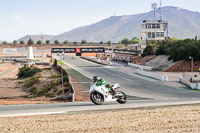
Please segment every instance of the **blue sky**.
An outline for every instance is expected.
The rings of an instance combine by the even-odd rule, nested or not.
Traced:
[[[28,34],[40,35],[41,34],[57,35],[75,28],[86,25],[92,24],[109,17],[114,15],[118,16],[125,15],[130,15],[147,12],[151,10],[151,3],[159,3],[160,0],[0,0],[1,9],[0,14],[0,40],[12,41]],[[200,0],[162,0],[162,6],[174,6],[194,11],[200,12]]]

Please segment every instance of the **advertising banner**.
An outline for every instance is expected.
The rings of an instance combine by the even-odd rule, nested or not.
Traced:
[[[76,53],[76,48],[52,48],[52,53],[64,53],[62,52],[67,53]]]
[[[64,53],[62,52],[67,53],[104,53],[104,49],[105,50],[102,46],[101,48],[52,48],[52,53]]]
[[[81,48],[81,53],[103,53],[104,52],[104,48]]]

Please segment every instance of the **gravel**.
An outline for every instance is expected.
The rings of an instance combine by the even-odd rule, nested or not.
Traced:
[[[15,132],[20,133],[24,132],[33,133],[64,133],[79,132],[77,133],[86,132],[96,132],[101,133],[99,132],[106,133],[104,132],[129,133],[141,132],[144,133],[167,133],[165,132],[176,133],[189,132],[196,133],[200,132],[200,105],[187,105],[189,106],[169,107],[156,108],[134,109],[125,110],[92,112],[76,113],[56,115],[37,116],[31,117],[0,118],[0,133],[11,133]]]

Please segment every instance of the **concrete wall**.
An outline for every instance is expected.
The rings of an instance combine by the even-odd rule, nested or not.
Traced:
[[[155,68],[152,67],[140,65],[132,63],[129,63],[128,61],[128,65],[131,66],[142,69],[149,70],[153,70]]]
[[[155,74],[155,73],[143,71],[143,69],[138,69],[136,73],[144,76],[151,77],[155,79],[157,79],[163,81],[168,81],[168,76],[166,75]]]

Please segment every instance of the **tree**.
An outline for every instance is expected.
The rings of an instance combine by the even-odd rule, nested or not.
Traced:
[[[120,42],[126,46],[128,46],[129,43],[130,45],[130,40],[127,38],[125,38]]]
[[[22,39],[20,42],[20,44],[24,44],[25,43]]]
[[[40,45],[43,43],[41,42],[43,41],[39,40],[38,39],[37,44],[41,44]]]
[[[56,40],[53,42],[57,45],[61,43],[57,40]]]
[[[90,44],[93,44],[93,42],[90,42]]]
[[[66,40],[65,39],[64,44],[68,44],[68,40]]]
[[[17,43],[16,39],[15,41],[14,39],[13,44],[16,45]]]
[[[110,40],[107,42],[108,46],[112,46],[112,42]]]
[[[77,44],[77,41],[74,41],[73,44]]]
[[[28,41],[29,46],[30,45],[33,45],[34,43],[34,41],[30,38]]]
[[[126,47],[122,44],[119,44],[114,47],[118,48],[122,48]]]
[[[130,41],[131,44],[140,44],[141,42],[139,38],[135,37],[133,37]]]
[[[8,44],[7,41],[3,41],[3,44],[6,45]]]
[[[100,40],[100,44],[103,44],[105,42],[101,41]]]
[[[46,44],[50,44],[50,40],[46,40]]]
[[[144,50],[142,56],[143,57],[147,55],[153,55],[154,54],[153,47],[154,46],[148,45]]]
[[[82,44],[86,44],[88,42],[86,40],[82,40],[81,43]]]

